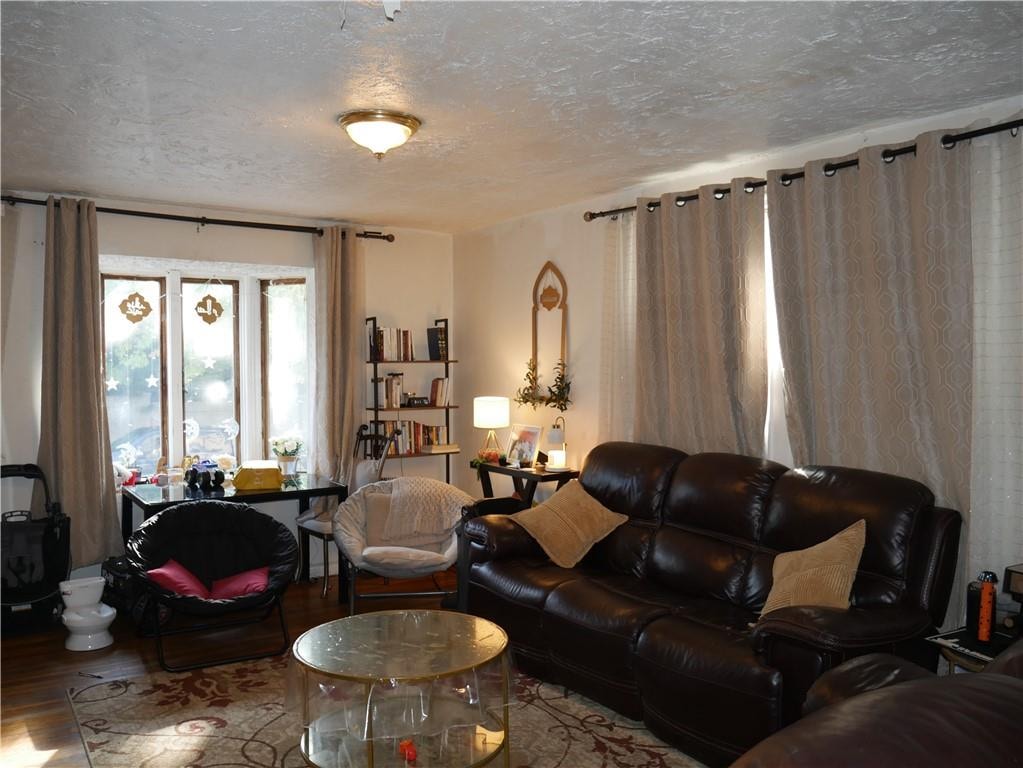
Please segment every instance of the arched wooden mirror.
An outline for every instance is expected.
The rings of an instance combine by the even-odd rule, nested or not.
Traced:
[[[554,383],[560,361],[567,367],[567,284],[561,272],[551,261],[547,261],[539,271],[533,287],[532,328],[532,356],[543,392]]]

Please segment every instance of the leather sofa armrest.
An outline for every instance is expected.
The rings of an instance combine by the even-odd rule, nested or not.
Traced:
[[[921,640],[934,629],[929,612],[919,607],[901,605],[842,609],[807,606],[782,608],[762,617],[752,631],[754,646],[766,664],[781,671],[785,682],[782,714],[784,722],[792,722],[801,716],[807,692],[819,676],[851,658],[874,652],[884,652],[919,659]]]
[[[546,557],[541,547],[525,530],[506,515],[488,514],[465,521],[464,535],[475,553],[473,562],[520,557]]]
[[[840,653],[891,646],[920,636],[934,628],[928,611],[917,607],[900,605],[842,609],[813,606],[796,606],[779,609],[761,617],[752,631],[759,648],[765,649],[778,638],[795,640],[825,650]]]
[[[852,659],[825,673],[815,681],[808,691],[803,708],[803,716],[866,692],[910,680],[934,677],[933,673],[906,659],[886,653],[873,653]]]

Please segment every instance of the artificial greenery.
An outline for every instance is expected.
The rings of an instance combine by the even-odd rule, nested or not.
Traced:
[[[553,385],[546,387],[547,391],[546,395],[542,393],[537,370],[537,365],[535,359],[529,359],[527,363],[527,371],[524,378],[524,386],[517,390],[514,400],[517,404],[529,406],[535,409],[540,406],[548,406],[564,412],[572,402],[570,398],[571,382],[567,375],[567,367],[564,359],[559,359],[555,367],[555,376]]]
[[[566,411],[572,401],[570,400],[571,382],[567,376],[566,365],[564,359],[559,359],[555,367],[555,376],[553,385],[547,387],[548,395],[546,404],[562,412]]]

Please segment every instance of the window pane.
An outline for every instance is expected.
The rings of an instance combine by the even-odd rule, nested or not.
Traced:
[[[308,371],[307,348],[307,296],[305,282],[273,283],[265,280],[262,285],[264,314],[263,321],[265,360],[265,431],[267,456],[271,456],[269,440],[279,437],[300,437],[304,446],[308,446]]]
[[[146,475],[154,472],[159,458],[165,455],[166,447],[164,431],[164,372],[161,338],[163,311],[163,281],[158,279],[147,280],[103,277],[104,306],[105,388],[108,422],[113,460],[129,467],[137,467]]]
[[[239,422],[237,388],[237,309],[236,305],[237,283],[232,281],[199,281],[182,279],[182,299],[183,398],[184,440],[186,454],[219,460],[228,456],[232,465],[237,462]]]

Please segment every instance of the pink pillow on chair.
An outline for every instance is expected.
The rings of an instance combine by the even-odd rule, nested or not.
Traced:
[[[265,591],[268,585],[269,575],[269,566],[262,567],[235,574],[213,582],[209,595],[210,599],[228,599]]]
[[[210,596],[209,591],[199,578],[182,565],[173,559],[169,559],[162,567],[147,571],[147,576],[155,583],[163,588],[180,595],[201,597],[207,600]]]

